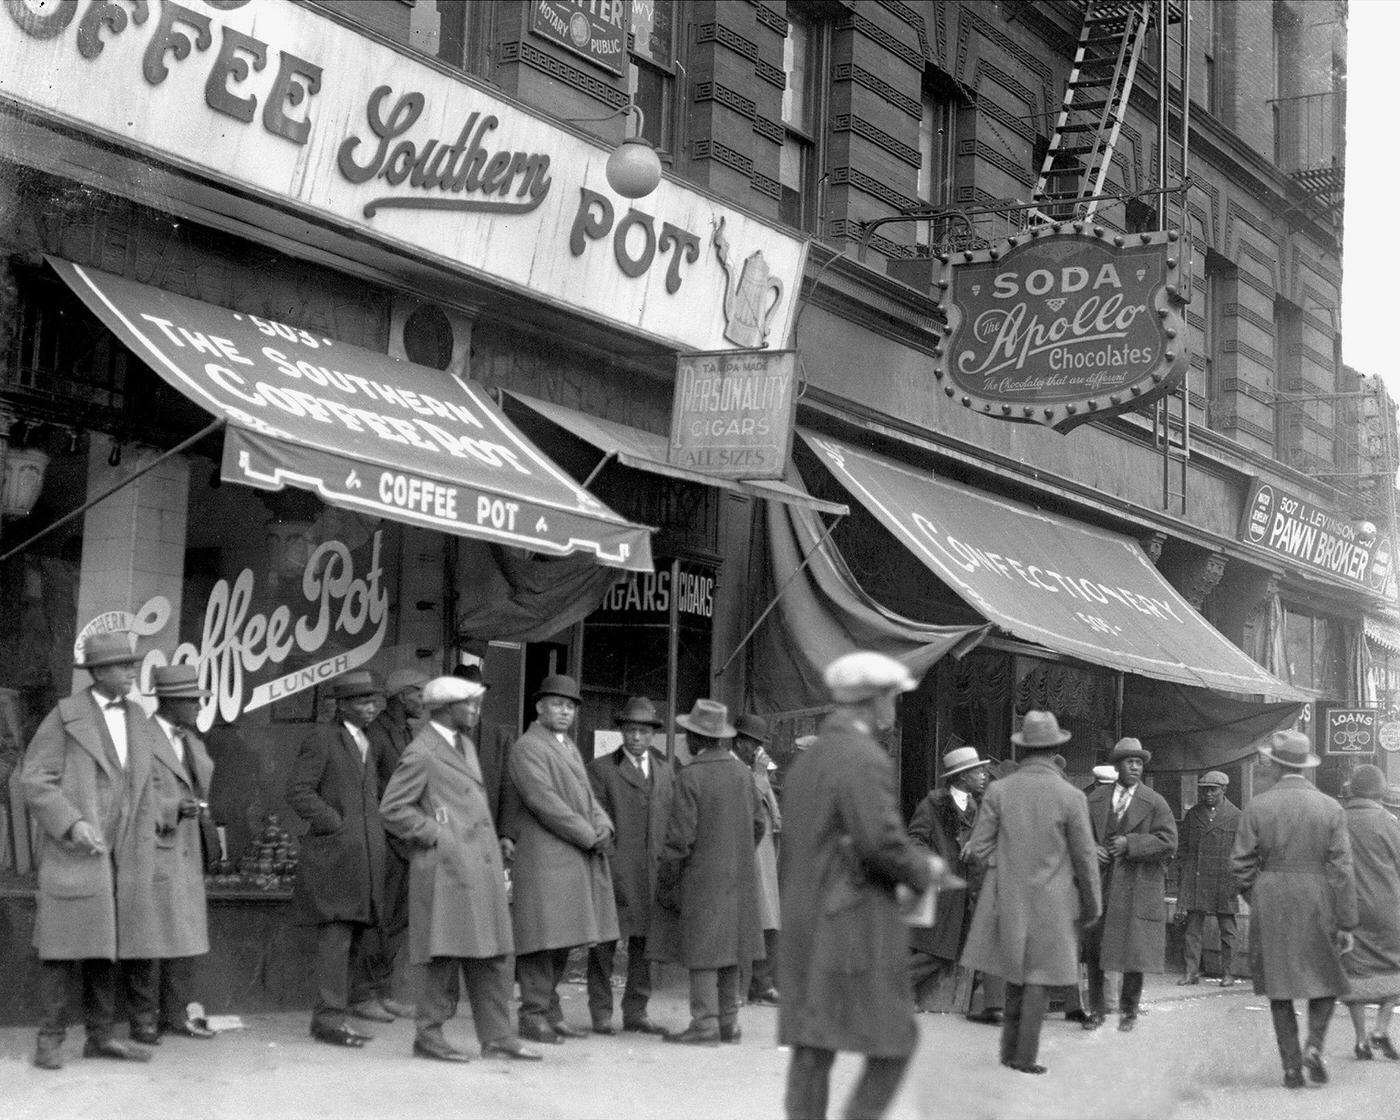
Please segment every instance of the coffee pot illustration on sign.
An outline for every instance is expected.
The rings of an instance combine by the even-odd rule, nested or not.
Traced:
[[[725,323],[724,337],[742,349],[761,349],[766,347],[770,324],[783,296],[783,282],[772,274],[760,248],[746,258],[737,276],[728,242],[724,235],[725,218],[721,217],[712,235],[712,243],[727,280],[724,304]]]

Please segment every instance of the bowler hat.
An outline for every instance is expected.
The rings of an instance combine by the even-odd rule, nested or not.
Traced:
[[[560,674],[555,674],[545,677],[536,691],[535,696],[536,701],[546,696],[556,696],[571,700],[577,704],[582,703],[578,685],[571,676]]]
[[[211,695],[210,691],[199,686],[199,675],[198,666],[191,664],[180,664],[171,666],[159,666],[153,669],[151,682],[152,686],[150,693],[158,698],[177,699],[204,699]]]
[[[470,664],[460,664],[453,669],[452,675],[473,683],[480,684],[489,691],[490,685],[485,682],[479,665],[472,663]]]
[[[386,683],[385,694],[391,698],[413,687],[421,687],[430,681],[429,675],[420,669],[414,668],[406,668],[393,671],[388,675]]]
[[[1310,742],[1306,734],[1295,730],[1286,730],[1272,733],[1266,743],[1259,747],[1259,752],[1262,756],[1283,766],[1294,769],[1307,769],[1319,766],[1321,759],[1310,751]]]
[[[854,704],[889,693],[902,693],[912,691],[918,684],[904,665],[893,658],[872,651],[858,651],[843,655],[828,664],[823,673],[823,680],[836,704]]]
[[[1112,748],[1109,759],[1109,764],[1115,765],[1122,760],[1136,758],[1141,759],[1144,765],[1150,763],[1152,756],[1151,752],[1143,747],[1139,739],[1130,737],[1123,737]]]
[[[1355,768],[1350,779],[1350,790],[1353,797],[1378,800],[1383,796],[1387,788],[1384,772],[1373,764],[1363,764]]]
[[[383,691],[369,671],[351,671],[342,674],[334,679],[331,685],[330,696],[337,700],[369,696],[383,696]]]
[[[701,736],[717,739],[733,739],[736,734],[735,728],[729,722],[727,705],[710,699],[696,699],[690,713],[676,717],[676,723],[688,731]]]
[[[1058,746],[1072,739],[1071,733],[1060,729],[1056,716],[1052,712],[1033,710],[1027,712],[1023,718],[1021,731],[1014,733],[1010,736],[1012,744],[1027,749],[1046,749]]]
[[[663,726],[663,722],[660,718],[654,705],[647,697],[636,696],[629,699],[624,707],[615,717],[614,722],[619,725],[627,723],[647,725],[656,728]]]
[[[1197,786],[1216,786],[1222,788],[1228,787],[1229,783],[1229,776],[1220,771],[1213,770],[1202,775],[1197,782]]]
[[[425,682],[422,688],[422,699],[425,707],[435,709],[459,702],[475,699],[483,695],[486,690],[483,685],[453,675],[434,678]]]
[[[134,636],[130,631],[117,630],[103,633],[95,633],[88,636],[84,642],[81,659],[75,663],[77,668],[88,669],[112,665],[129,664],[142,660],[142,656],[134,652]]]
[[[948,778],[965,771],[989,765],[989,761],[980,757],[975,747],[963,745],[945,753],[942,760],[944,777]]]
[[[738,716],[734,722],[737,735],[752,739],[760,743],[766,743],[770,741],[766,723],[762,718],[752,714],[745,713]]]

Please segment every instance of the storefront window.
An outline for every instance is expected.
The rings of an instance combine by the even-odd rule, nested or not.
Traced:
[[[1296,685],[1316,690],[1328,696],[1339,697],[1345,695],[1345,658],[1343,626],[1337,619],[1307,613],[1286,605],[1285,612],[1285,645],[1289,680]]]

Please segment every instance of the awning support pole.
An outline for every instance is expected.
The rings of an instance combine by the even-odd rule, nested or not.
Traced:
[[[618,454],[616,450],[609,450],[604,455],[586,478],[579,486],[586,491],[590,485],[607,465],[616,458]]]
[[[113,486],[38,532],[17,546],[0,555],[0,564],[9,559],[85,513],[99,503],[175,455],[184,451],[224,426],[226,418],[218,418],[199,432],[158,456]]]
[[[801,562],[792,572],[757,619],[746,633],[715,675],[720,677],[746,645],[766,618],[776,606],[782,595],[790,584],[808,565],[813,556],[826,542],[842,519],[837,516],[818,541],[804,556]]]

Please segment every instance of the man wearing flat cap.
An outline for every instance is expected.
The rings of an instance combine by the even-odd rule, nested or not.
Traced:
[[[1278,776],[1273,787],[1255,795],[1243,809],[1232,854],[1234,880],[1250,908],[1250,956],[1254,992],[1268,997],[1287,1089],[1304,1088],[1304,1069],[1314,1084],[1327,1083],[1328,1073],[1323,1056],[1326,1032],[1338,997],[1349,991],[1341,957],[1351,951],[1359,914],[1351,848],[1342,805],[1313,786],[1308,775],[1321,763],[1305,734],[1292,730],[1274,732],[1259,750],[1261,777]],[[1307,1000],[1307,1042],[1301,1048],[1293,1000]]]
[[[301,744],[290,774],[285,800],[309,827],[303,837],[293,899],[294,921],[317,927],[314,984],[317,992],[310,1030],[313,1037],[328,1044],[357,1048],[373,1037],[349,1025],[349,1015],[386,1023],[394,1017],[374,996],[365,967],[366,939],[377,923],[382,904],[385,858],[385,837],[380,817],[376,760],[366,729],[377,713],[381,691],[368,671],[349,671],[331,681],[330,694],[336,705],[335,722],[318,724]]]
[[[42,1069],[61,1069],[70,997],[80,992],[86,1029],[85,1057],[146,1061],[152,1051],[112,1037],[118,986],[125,986],[128,994],[152,991],[152,960],[160,951],[160,918],[153,896],[157,809],[151,768],[158,730],[128,697],[140,660],[129,631],[92,634],[84,642],[75,666],[90,673],[94,684],[60,701],[39,726],[25,753],[20,781],[26,804],[39,830],[37,912],[33,942],[41,962],[40,1001],[43,1012],[33,1064]]]
[[[673,797],[673,771],[665,756],[652,748],[653,734],[662,724],[655,707],[646,697],[631,697],[615,720],[622,737],[622,749],[591,760],[585,767],[599,804],[614,823],[615,837],[610,867],[620,935],[627,939],[626,982],[621,1002],[623,1031],[660,1034],[665,1031],[650,1020],[647,1009],[651,991],[651,975],[646,946],[655,921],[659,919],[654,900],[659,864]],[[610,1036],[616,1030],[611,1021],[613,1006],[612,978],[617,941],[603,941],[589,948],[586,987],[593,1032]]]
[[[822,674],[835,708],[822,723],[816,742],[795,760],[786,779],[784,842],[778,858],[784,939],[779,959],[779,1044],[792,1047],[784,1101],[789,1120],[826,1117],[830,1074],[837,1050],[865,1054],[864,1069],[845,1107],[844,1116],[882,1117],[898,1089],[918,1039],[909,969],[905,903],[931,887],[938,860],[918,850],[908,837],[897,806],[893,763],[875,736],[894,727],[896,698],[917,685],[903,664],[876,652],[858,651],[836,658]]]
[[[553,1043],[589,1035],[587,1030],[564,1021],[558,990],[573,948],[618,939],[619,929],[608,855],[614,841],[614,825],[592,790],[580,752],[569,734],[582,699],[575,681],[567,675],[550,675],[541,682],[535,700],[536,718],[511,748],[508,766],[511,794],[507,800],[504,833],[514,839],[512,919],[521,997],[518,1034],[529,1041]]]
[[[1207,916],[1214,916],[1219,931],[1221,980],[1222,987],[1235,984],[1232,968],[1239,898],[1231,870],[1230,861],[1241,813],[1226,797],[1229,776],[1220,771],[1208,771],[1197,780],[1199,799],[1185,814],[1180,829],[1179,865],[1177,907],[1186,915],[1184,935],[1185,974],[1177,984],[1187,986],[1200,983],[1204,923]]]
[[[763,940],[763,957],[740,964],[740,991],[748,1002],[776,1006],[780,1001],[773,977],[781,919],[777,874],[777,836],[781,832],[782,820],[778,799],[768,774],[770,759],[763,747],[770,741],[766,721],[757,715],[745,713],[734,718],[735,734],[732,751],[748,767],[753,777],[755,793],[764,822],[764,829],[754,852],[759,917]]]
[[[1165,868],[1178,847],[1175,817],[1166,800],[1141,781],[1151,755],[1136,738],[1122,738],[1115,745],[1108,760],[1119,776],[1114,784],[1097,786],[1087,797],[1102,879],[1103,916],[1100,922],[1086,932],[1083,949],[1088,975],[1088,1019],[1081,1025],[1094,1030],[1106,1020],[1105,971],[1123,973],[1119,997],[1119,1031],[1132,1031],[1136,1025],[1144,974],[1164,971],[1166,931]]]
[[[510,1021],[512,930],[503,863],[470,730],[474,727],[485,687],[454,677],[439,677],[422,685],[422,699],[429,721],[408,745],[380,803],[385,828],[411,846],[409,937],[411,962],[419,969],[422,982],[416,1012],[415,1056],[442,1061],[466,1062],[469,1055],[446,1040],[442,1028],[458,1009],[459,973],[464,977],[481,1054],[519,1060],[539,1060],[539,1053],[526,1047],[512,1032]]]

